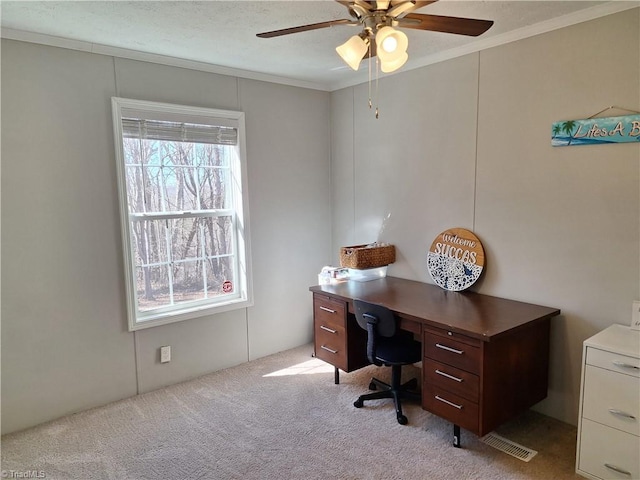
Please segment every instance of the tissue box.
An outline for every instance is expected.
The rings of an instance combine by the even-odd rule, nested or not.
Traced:
[[[372,245],[361,245],[342,247],[340,253],[340,266],[354,269],[368,269],[386,266],[396,261],[395,245],[385,245],[379,246],[374,244]]]

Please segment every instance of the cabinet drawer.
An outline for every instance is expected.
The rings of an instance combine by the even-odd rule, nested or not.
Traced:
[[[638,453],[640,449],[640,437],[635,436],[591,421],[587,419],[582,420],[581,438],[577,473],[586,473],[601,479],[640,479],[640,457]]]
[[[344,302],[320,295],[314,293],[314,319],[316,323],[320,322],[326,325],[335,325],[343,328],[345,327],[346,311],[346,304]]]
[[[591,365],[585,365],[583,417],[604,424],[635,435],[640,437],[640,378],[611,371]]]
[[[640,377],[640,358],[636,358],[598,349],[597,348],[589,347],[586,354],[586,362],[587,364],[630,375],[637,377]]]
[[[479,374],[480,370],[481,351],[479,347],[473,346],[466,343],[426,332],[424,336],[424,344],[423,349],[425,356],[438,362],[453,366],[472,373]]]
[[[478,433],[479,417],[479,413],[478,404],[470,401],[445,390],[439,388],[431,384],[423,385],[423,396],[422,400],[423,408],[432,413],[474,433]]]
[[[320,322],[316,320],[314,329],[315,349],[316,357],[321,359],[347,372],[347,346],[345,330],[343,327],[327,323]]]
[[[423,364],[424,383],[436,386],[478,404],[479,384],[479,377],[471,373],[456,368],[449,365],[443,364],[430,359],[424,359]]]

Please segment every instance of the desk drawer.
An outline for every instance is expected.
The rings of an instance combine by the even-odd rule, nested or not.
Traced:
[[[422,403],[424,409],[459,426],[477,434],[479,422],[479,411],[478,404],[430,384],[423,386],[423,394]]]
[[[424,336],[424,341],[423,350],[426,357],[445,364],[476,374],[480,373],[481,348],[460,341],[426,332]]]
[[[479,387],[479,377],[473,374],[448,365],[436,362],[430,359],[424,359],[423,366],[424,384],[430,384],[464,398],[473,402],[478,403]]]
[[[330,323],[326,323],[316,320],[314,333],[315,335],[315,349],[316,357],[321,359],[345,371],[348,371],[347,360],[347,346],[346,335],[344,327],[338,326]]]
[[[333,299],[329,297],[316,294],[315,293],[313,298],[314,304],[314,319],[316,323],[321,323],[327,325],[333,325],[339,327],[345,328],[346,314],[346,306],[345,302]]]

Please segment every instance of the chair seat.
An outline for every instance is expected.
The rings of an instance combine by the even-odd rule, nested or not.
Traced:
[[[405,365],[420,362],[422,357],[421,344],[414,340],[399,343],[396,339],[383,337],[378,339],[376,354],[376,358],[385,365]]]

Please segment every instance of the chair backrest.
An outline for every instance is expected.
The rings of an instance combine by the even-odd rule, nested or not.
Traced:
[[[387,337],[391,337],[395,335],[396,331],[396,320],[392,311],[381,305],[374,304],[360,300],[354,300],[355,314],[358,325],[368,332],[367,341],[367,355],[370,362],[376,365],[382,365],[376,358],[377,336]]]

